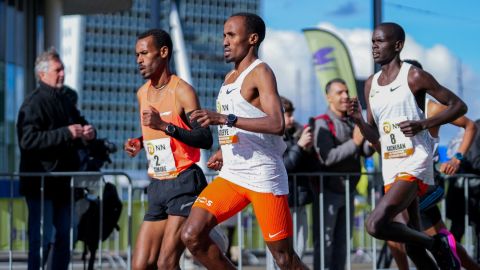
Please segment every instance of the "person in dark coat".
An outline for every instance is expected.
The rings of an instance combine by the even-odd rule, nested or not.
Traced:
[[[79,165],[78,148],[82,140],[93,140],[96,135],[95,130],[80,114],[73,103],[62,93],[64,78],[64,67],[60,57],[53,47],[39,55],[35,64],[35,71],[39,85],[33,92],[26,97],[18,113],[17,126],[17,133],[20,150],[20,172],[47,172],[78,171]],[[20,194],[25,196],[28,209],[28,229],[29,247],[28,270],[38,270],[45,263],[49,250],[48,245],[52,238],[53,227],[55,227],[55,235],[52,258],[52,269],[67,269],[70,258],[69,245],[69,232],[71,216],[70,206],[70,177],[47,177],[43,178],[39,177],[20,177]],[[42,181],[44,186],[43,233],[43,239],[40,239],[41,203],[41,191]],[[42,264],[40,260],[40,250],[41,242],[43,247]]]

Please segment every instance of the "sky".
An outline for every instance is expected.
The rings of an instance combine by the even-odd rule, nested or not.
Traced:
[[[276,75],[280,94],[290,98],[296,106],[295,118],[299,121],[305,123],[309,116],[323,113],[326,109],[323,93],[314,74],[311,58],[301,29],[318,27],[332,31],[345,42],[350,52],[356,77],[364,79],[373,73],[373,63],[371,55],[371,35],[373,23],[373,1],[343,0],[262,0],[261,14],[267,24],[267,34],[260,52],[261,57],[271,66]],[[407,35],[404,49],[401,55],[403,59],[418,59],[423,65],[425,70],[429,72],[443,85],[462,97],[469,107],[468,117],[472,119],[480,118],[480,99],[478,94],[480,90],[480,55],[478,51],[480,40],[480,18],[477,13],[480,8],[480,1],[472,0],[453,1],[449,0],[383,0],[382,17],[383,22],[391,21],[400,24],[404,29]],[[450,125],[441,129],[441,143],[446,144],[459,130]],[[460,80],[464,91],[459,91]]]

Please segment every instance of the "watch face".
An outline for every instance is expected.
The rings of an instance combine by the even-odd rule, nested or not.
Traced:
[[[455,153],[454,157],[459,160],[461,160],[459,161],[463,160],[464,157],[463,156],[461,153]]]
[[[231,122],[235,121],[237,117],[233,114],[229,114],[227,117],[227,119],[230,123]]]
[[[236,123],[237,119],[236,115],[232,114],[228,114],[227,117],[227,126],[230,127],[234,127],[232,126]]]
[[[166,131],[171,134],[173,134],[175,131],[175,127],[173,125],[169,125],[166,127]]]

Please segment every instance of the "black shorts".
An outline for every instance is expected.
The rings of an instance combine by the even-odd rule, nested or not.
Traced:
[[[429,208],[424,211],[420,212],[421,222],[421,230],[423,231],[432,227],[441,221],[441,214],[439,209],[437,205],[433,205],[435,206]]]
[[[147,189],[148,197],[148,209],[144,216],[144,221],[158,221],[167,219],[168,215],[181,216],[187,217],[190,213],[191,207],[202,190],[207,186],[207,182],[202,170],[195,164],[179,174],[176,178],[169,180],[152,180]]]
[[[443,199],[445,193],[443,187],[436,185],[432,185],[434,186],[429,186],[426,193],[419,198],[419,208],[420,212],[422,212],[434,206]]]
[[[444,188],[438,185],[434,185],[429,187],[426,194],[420,197],[419,205],[420,211],[421,224],[422,230],[428,229],[436,224],[441,220],[441,216],[440,211],[436,204],[442,200],[444,195]]]

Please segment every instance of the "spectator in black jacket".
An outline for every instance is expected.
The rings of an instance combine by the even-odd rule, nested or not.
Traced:
[[[35,72],[40,85],[29,95],[25,99],[19,111],[17,123],[17,133],[20,149],[20,172],[48,172],[77,171],[79,166],[78,147],[82,140],[91,140],[95,138],[95,130],[80,114],[72,102],[61,92],[64,80],[64,66],[58,53],[53,48],[37,56],[35,67]],[[41,177],[20,177],[20,193],[26,197],[28,212],[28,227],[29,247],[28,270],[38,270],[45,263],[48,253],[48,245],[52,237],[52,230],[55,226],[55,235],[52,259],[52,269],[67,269],[70,257],[69,247],[70,207],[70,177],[48,177],[44,179],[44,213],[43,240],[40,239],[41,192]],[[43,243],[42,264],[40,260],[40,243]]]
[[[295,109],[292,102],[286,98],[281,96],[281,99],[284,111],[285,125],[285,133],[283,137],[287,147],[283,155],[284,164],[288,173],[302,173],[315,171],[318,167],[318,160],[313,148],[313,130],[308,126],[304,128],[295,121],[293,114]],[[313,194],[308,177],[297,177],[295,186],[293,177],[289,176],[289,187],[288,202],[293,216],[296,212],[297,222],[297,242],[294,248],[301,259],[305,251],[308,232],[307,214],[305,206],[313,201]],[[267,269],[279,269],[271,256],[267,261]]]

